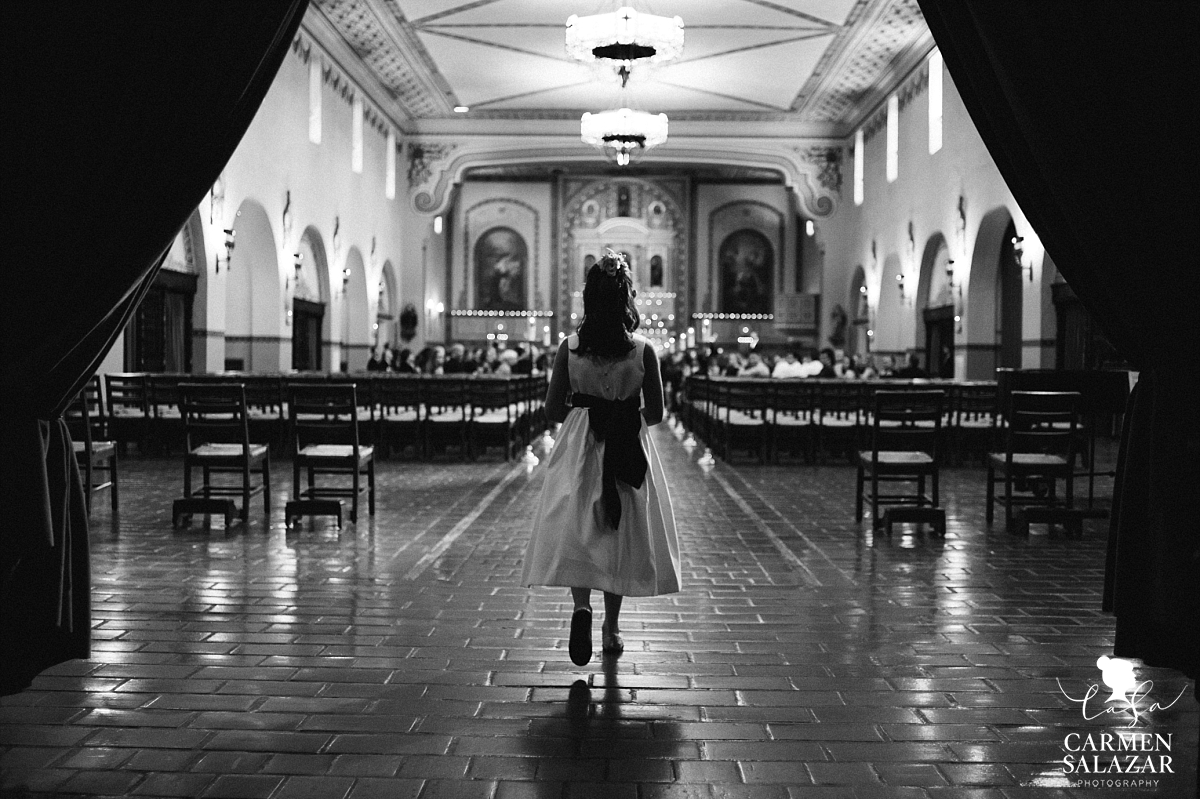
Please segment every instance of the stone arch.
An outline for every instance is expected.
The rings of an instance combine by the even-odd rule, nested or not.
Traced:
[[[389,342],[395,349],[400,345],[398,318],[400,310],[399,284],[392,261],[386,260],[382,267],[379,284],[379,292],[376,307],[376,325],[374,343],[377,348]]]
[[[260,203],[252,199],[245,199],[239,207],[232,226],[235,236],[235,246],[226,270],[226,328],[225,367],[257,372],[276,372],[284,368],[282,288],[280,274],[278,249],[268,214]],[[290,351],[286,357],[290,364]]]
[[[1000,305],[1003,299],[1000,295],[1001,259],[1007,254],[1008,260],[1012,258],[1011,230],[1014,226],[1012,214],[1006,207],[1001,206],[991,210],[983,216],[976,234],[967,284],[965,288],[966,379],[994,379],[996,367],[1000,364],[998,321],[1002,318]]]
[[[921,260],[916,297],[915,332],[915,348],[923,351],[926,341],[925,309],[953,306],[955,301],[947,274],[947,268],[951,259],[947,240],[941,232],[934,232],[927,241],[924,247]]]
[[[903,271],[899,253],[889,253],[884,256],[880,280],[872,346],[872,350],[896,356],[906,352],[906,335],[907,321],[911,316],[912,309],[907,304],[907,299],[902,300],[900,292],[900,283],[895,277]],[[906,286],[905,298],[911,290]]]
[[[865,357],[871,349],[871,342],[867,332],[870,328],[870,303],[865,270],[861,264],[856,266],[850,284],[849,295],[847,299],[848,321],[846,336],[846,353]]]
[[[342,369],[352,371],[364,371],[370,356],[374,319],[372,319],[365,263],[359,248],[353,245],[348,251],[344,262],[342,287],[343,329]]]

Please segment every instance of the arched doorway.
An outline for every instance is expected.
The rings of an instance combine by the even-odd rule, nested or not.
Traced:
[[[989,211],[981,220],[972,254],[969,281],[966,292],[966,379],[994,379],[997,366],[1021,367],[1022,311],[1021,271],[1015,259],[1012,239],[1015,235],[1015,225],[1008,209],[1001,207]]]
[[[932,377],[954,378],[956,313],[955,299],[949,277],[950,256],[945,237],[936,232],[927,243],[922,257],[918,291],[918,303],[921,311],[917,318],[917,333],[916,344],[924,347],[926,369]]]
[[[198,211],[194,211],[177,235],[158,274],[127,325],[124,337],[124,367],[127,371],[181,373],[191,372],[193,368],[193,319],[198,280],[204,269],[203,225]]]
[[[323,342],[329,340],[328,302],[329,292],[327,267],[325,263],[323,244],[315,228],[309,226],[301,236],[295,261],[292,291],[292,369],[299,371],[320,371],[326,362]]]
[[[399,311],[398,304],[397,283],[392,264],[390,260],[384,263],[378,288],[374,346],[378,349],[387,343],[397,348],[399,344],[399,337],[397,317]]]
[[[865,272],[862,266],[858,265],[855,269],[851,283],[847,307],[851,309],[846,342],[846,352],[864,361],[870,351],[870,337],[866,334],[870,327],[870,307]]]
[[[367,286],[367,277],[363,258],[357,246],[348,250],[342,273],[341,289],[343,314],[342,323],[342,358],[340,366],[342,371],[364,371],[370,355],[374,321],[370,315]]]
[[[267,213],[259,203],[248,199],[241,204],[234,220],[235,248],[226,267],[226,308],[225,369],[233,371],[278,372],[283,368],[281,331],[283,313],[278,251]]]

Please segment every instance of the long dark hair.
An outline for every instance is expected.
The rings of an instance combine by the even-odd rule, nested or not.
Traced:
[[[584,317],[578,329],[579,345],[573,350],[576,354],[609,357],[622,357],[635,348],[631,333],[640,325],[640,317],[634,302],[635,293],[629,268],[622,257],[610,251],[587,272],[584,294]]]

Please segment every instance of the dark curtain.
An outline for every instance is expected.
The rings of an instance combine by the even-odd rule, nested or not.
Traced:
[[[61,411],[94,371],[144,295],[179,229],[220,173],[253,118],[299,26],[308,0],[260,0],[238,3],[202,2],[23,3],[6,6],[0,39],[6,80],[4,194],[6,290],[0,308],[0,499],[7,517],[0,536],[0,694],[21,690],[41,670],[65,659],[88,656],[90,626],[87,521],[81,483]]]
[[[1042,0],[918,0],[963,101],[1006,182],[1062,274],[1122,356],[1141,372],[1127,409],[1111,521],[1105,607],[1116,614],[1115,654],[1178,669],[1195,679],[1200,665],[1200,530],[1194,501],[1200,478],[1197,387],[1200,375],[1197,291],[1198,178],[1196,156],[1200,3],[1125,2],[1061,3]]]

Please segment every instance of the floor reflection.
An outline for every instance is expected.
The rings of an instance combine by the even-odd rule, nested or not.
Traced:
[[[640,703],[637,697],[638,689],[623,686],[621,682],[621,658],[606,656],[600,662],[601,672],[575,679],[566,690],[566,696],[548,694],[562,709],[531,717],[529,733],[524,740],[524,751],[536,759],[534,796],[548,799],[562,797],[564,786],[606,782],[670,783],[676,776],[676,760],[697,757],[697,745],[685,739],[681,725],[651,705]]]

